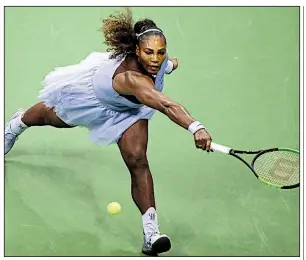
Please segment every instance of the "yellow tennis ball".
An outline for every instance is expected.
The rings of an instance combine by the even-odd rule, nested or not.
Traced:
[[[107,209],[108,213],[113,214],[111,215],[116,215],[120,213],[121,209],[121,207],[119,203],[117,202],[112,202],[108,204]]]

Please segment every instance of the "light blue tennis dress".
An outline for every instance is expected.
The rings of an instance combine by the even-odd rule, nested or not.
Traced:
[[[112,77],[122,60],[110,59],[110,53],[105,53],[93,52],[78,64],[64,67],[58,67],[47,75],[42,83],[44,87],[40,92],[39,99],[48,107],[53,107],[58,117],[62,119],[67,124],[75,126],[86,126],[89,130],[89,140],[95,143],[107,145],[117,142],[125,131],[136,122],[141,119],[151,119],[155,110],[144,105],[133,103],[124,97],[118,94],[112,87]],[[160,92],[163,90],[165,69],[167,65],[168,56],[163,63],[155,79],[155,88]]]

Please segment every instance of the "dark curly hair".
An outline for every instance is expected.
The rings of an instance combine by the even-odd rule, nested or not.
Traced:
[[[164,38],[166,43],[166,39],[161,29],[157,27],[155,23],[151,20],[147,19],[140,20],[133,24],[132,13],[130,8],[125,8],[123,11],[112,14],[106,19],[102,19],[101,31],[103,31],[105,39],[104,43],[108,46],[107,51],[113,52],[109,58],[120,58],[125,55],[135,53],[136,49],[136,45],[143,40],[152,35],[159,35]],[[139,37],[135,36],[149,29],[156,29],[160,31],[151,31]]]

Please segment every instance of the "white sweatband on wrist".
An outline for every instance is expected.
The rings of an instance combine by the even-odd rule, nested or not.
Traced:
[[[205,129],[205,127],[198,121],[194,121],[196,122],[191,123],[188,128],[188,131],[192,133],[193,134],[199,130],[201,129]]]
[[[168,60],[167,65],[165,69],[165,73],[168,74],[169,74],[173,71],[174,63],[173,65],[172,61]]]

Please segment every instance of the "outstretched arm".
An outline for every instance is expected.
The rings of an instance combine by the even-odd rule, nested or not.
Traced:
[[[188,130],[194,134],[196,147],[205,150],[210,151],[210,147],[211,139],[210,135],[205,130],[204,126],[194,119],[183,106],[172,100],[162,93],[158,91],[154,88],[154,83],[149,77],[145,77],[141,74],[136,72],[126,73],[126,86],[133,95],[142,103],[147,106],[157,110],[161,112],[167,116],[175,123]]]

